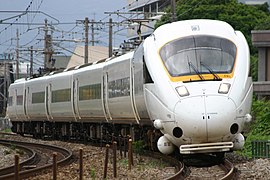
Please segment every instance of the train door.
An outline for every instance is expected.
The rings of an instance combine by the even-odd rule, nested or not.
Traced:
[[[132,107],[134,114],[134,115],[136,119],[136,120],[138,124],[140,119],[136,105],[135,99],[134,80],[134,67],[133,63],[130,63],[130,69],[131,67],[130,76],[130,93],[131,97]]]
[[[137,49],[132,59],[131,58],[132,80],[132,89],[131,87],[132,93],[134,106],[137,114],[140,119],[141,123],[143,121],[146,123],[151,121],[147,120],[149,119],[148,113],[146,109],[147,109],[145,102],[145,86],[150,83],[152,85],[153,81],[148,79],[152,79],[151,78],[147,78],[147,76],[150,76],[146,66],[146,61],[144,55],[143,42]]]
[[[107,71],[103,71],[102,90],[102,100],[104,115],[107,121],[112,120],[111,114],[110,114],[108,106],[108,73]]]
[[[51,84],[49,84],[46,86],[45,93],[45,108],[47,119],[49,120],[53,119],[52,115],[51,114],[51,110],[50,106],[51,102]]]
[[[16,88],[15,90],[14,103],[15,111],[16,115],[16,119],[18,119],[18,115],[17,104],[17,100],[18,92]]]
[[[25,115],[27,119],[29,119],[28,112],[28,108],[29,102],[28,102],[30,98],[29,95],[29,87],[27,87],[26,89],[25,87],[24,94],[24,100],[23,104],[24,108],[24,115]]]
[[[81,119],[79,111],[78,100],[79,100],[78,95],[78,91],[79,83],[78,78],[77,78],[73,80],[73,99],[72,97],[73,102],[72,107],[73,105],[73,111],[75,119],[75,120],[80,119]]]

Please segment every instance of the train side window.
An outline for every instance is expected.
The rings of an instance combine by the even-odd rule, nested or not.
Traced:
[[[144,57],[143,58],[143,70],[144,84],[149,83],[154,83],[152,79],[152,77],[151,77],[145,62]]]
[[[66,102],[70,101],[71,97],[70,98],[71,94],[71,90],[70,88],[68,89],[64,89],[52,91],[52,103],[62,102]]]
[[[126,96],[130,96],[130,77],[125,77],[125,78],[114,80],[113,80],[109,82],[108,81],[108,86],[109,98],[121,97]]]
[[[91,85],[87,85],[79,87],[79,99],[80,101],[85,100],[97,99],[101,99],[101,84],[93,84]]]
[[[23,105],[23,95],[17,95],[17,105]]]
[[[45,91],[40,92],[32,93],[32,104],[40,103],[44,103],[45,97]]]

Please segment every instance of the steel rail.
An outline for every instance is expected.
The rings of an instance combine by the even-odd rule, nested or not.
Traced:
[[[231,162],[226,159],[225,159],[223,163],[218,165],[220,166],[219,167],[224,170],[227,174],[223,177],[222,176],[221,180],[230,180],[234,178],[236,174],[236,170],[234,166]]]
[[[33,150],[27,147],[19,145],[16,145],[16,148],[22,150],[22,151],[27,153],[29,158],[26,159],[19,163],[20,168],[25,166],[33,163],[37,157],[37,153]],[[12,166],[5,167],[0,169],[0,178],[1,180],[1,176],[11,173],[15,172],[14,171],[14,165],[10,165]],[[14,145],[6,142],[1,142],[0,140],[0,144],[4,146],[5,146],[9,147],[7,146]]]
[[[65,157],[57,162],[57,166],[62,165],[68,164],[70,161],[72,157],[72,152],[69,150],[68,149],[52,145],[48,145],[36,143],[24,142],[17,141],[5,140],[1,139],[0,142],[4,142],[16,145],[22,145],[26,146],[35,147],[41,148],[49,150],[54,151],[63,155]],[[27,170],[20,171],[19,174],[20,178],[25,178],[29,177],[34,174],[46,169],[51,168],[52,168],[53,164],[51,163],[52,164],[47,164],[42,166]],[[6,175],[0,176],[0,179],[14,179],[14,172],[11,173]]]
[[[166,180],[181,180],[185,178],[185,173],[184,169],[185,167],[183,163],[183,162],[180,161],[170,156],[155,152],[151,151],[145,151],[143,154],[156,159],[160,159],[165,162],[170,162],[168,163],[174,166],[175,166],[177,172],[172,176],[165,179]]]

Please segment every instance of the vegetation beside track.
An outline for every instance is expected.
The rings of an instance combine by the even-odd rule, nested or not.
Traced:
[[[253,119],[249,127],[248,133],[244,135],[247,136],[244,148],[240,153],[241,154],[245,156],[250,157],[252,156],[252,141],[257,140],[270,140],[270,101],[268,100],[263,99],[261,100],[253,100],[252,109],[252,115]]]

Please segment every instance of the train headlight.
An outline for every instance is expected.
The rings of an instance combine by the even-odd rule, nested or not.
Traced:
[[[219,93],[223,94],[227,94],[229,90],[231,85],[228,83],[224,83],[220,84],[220,86],[218,92]]]
[[[186,87],[184,86],[178,86],[180,87],[176,87],[176,90],[181,97],[188,96],[189,94],[189,93]]]

